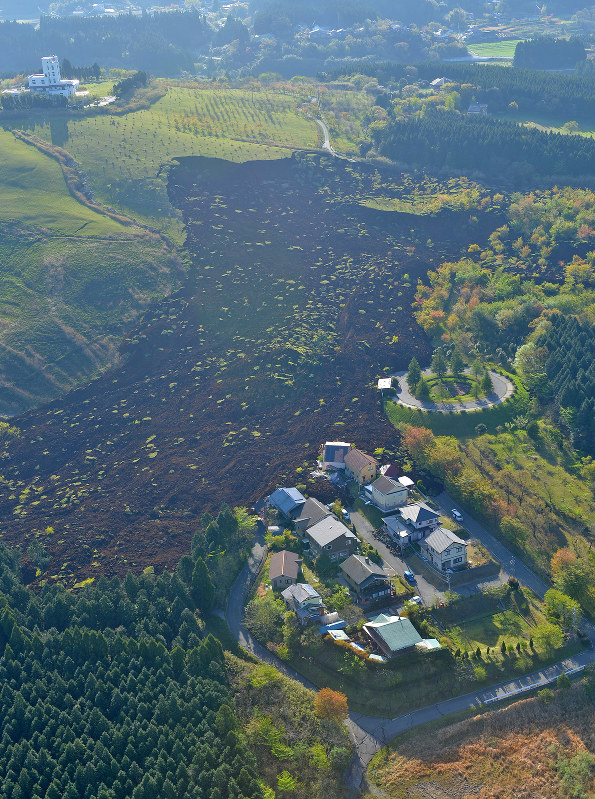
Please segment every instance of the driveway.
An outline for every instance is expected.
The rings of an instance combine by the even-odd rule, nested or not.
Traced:
[[[422,401],[416,398],[410,391],[406,378],[406,372],[397,372],[393,376],[396,380],[396,391],[395,402],[411,408],[444,413],[475,411],[503,403],[514,393],[514,385],[509,379],[490,369],[490,374],[493,384],[493,391],[484,398],[470,401],[454,403],[438,403],[431,401]],[[431,370],[427,369],[421,373],[426,377],[432,375]],[[464,372],[469,373],[468,367]]]
[[[416,578],[416,583],[411,587],[422,599],[425,605],[431,606],[436,599],[444,600],[444,592],[427,581],[416,567],[408,562],[407,556],[401,558],[392,553],[387,546],[373,536],[374,527],[363,514],[356,511],[351,511],[350,516],[357,533],[362,539],[373,546],[380,553],[386,570],[389,575],[397,574],[403,577],[405,570],[409,570],[413,572]]]

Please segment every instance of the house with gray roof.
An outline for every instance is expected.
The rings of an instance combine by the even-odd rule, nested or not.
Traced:
[[[400,506],[405,504],[408,498],[408,489],[396,481],[382,474],[370,485],[372,502],[382,511],[390,511]]]
[[[361,555],[352,555],[340,565],[340,569],[345,580],[349,587],[356,595],[359,603],[364,605],[389,599],[393,593],[392,586],[386,573],[383,568],[366,557]]]
[[[330,515],[305,530],[305,535],[310,545],[310,549],[315,557],[322,553],[327,554],[332,561],[342,561],[355,551],[358,539],[355,534],[334,516]]]
[[[301,508],[298,516],[294,521],[295,531],[302,532],[328,516],[332,515],[328,507],[315,498],[310,497]]]
[[[300,583],[290,586],[280,593],[287,607],[294,612],[302,625],[306,625],[310,622],[318,622],[324,614],[324,605],[321,597],[313,587],[306,583]]]
[[[400,515],[404,522],[410,526],[415,530],[423,530],[424,534],[439,526],[439,514],[426,504],[422,502],[407,505],[399,509]]]
[[[425,538],[420,545],[421,552],[435,568],[441,571],[463,568],[467,561],[467,543],[448,529],[438,527]]]
[[[289,519],[293,519],[298,515],[301,508],[306,502],[306,499],[297,488],[291,487],[277,488],[269,497],[268,500],[269,504],[277,510],[284,516]]]
[[[423,640],[409,619],[398,616],[380,614],[362,627],[373,643],[387,658],[391,658],[398,654],[411,650]]]

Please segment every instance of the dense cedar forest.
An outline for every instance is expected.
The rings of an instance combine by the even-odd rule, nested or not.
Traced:
[[[19,554],[2,546],[0,555],[0,796],[9,799],[46,797],[50,799],[124,799],[182,798],[262,797],[262,789],[255,777],[256,762],[236,733],[221,644],[210,635],[205,637],[195,611],[206,611],[213,597],[204,561],[185,556],[174,574],[127,576],[124,582],[101,578],[97,584],[70,593],[58,585],[44,587],[40,594],[31,593],[20,581]]]
[[[414,74],[418,79],[430,81],[445,74],[455,84],[473,87],[475,102],[487,103],[489,112],[494,113],[506,111],[510,103],[516,103],[520,112],[547,111],[568,119],[576,120],[592,118],[592,104],[595,93],[595,74],[591,72],[583,74],[560,74],[519,68],[505,69],[498,65],[451,63],[446,66],[429,63],[416,64]],[[362,74],[377,78],[380,83],[385,84],[392,80],[411,82],[411,76],[404,64],[386,64],[358,62],[328,73],[328,78],[334,80],[342,74]]]
[[[553,400],[560,408],[569,410],[566,419],[572,431],[573,442],[577,447],[595,455],[595,328],[588,324],[581,324],[576,317],[557,315],[551,319],[551,325],[536,339],[533,354],[533,364],[536,369],[532,376],[534,380],[534,393],[544,401]],[[544,370],[541,374],[537,371],[540,367]]]
[[[551,37],[538,37],[534,39],[520,42],[516,45],[514,57],[513,66],[540,69],[573,69],[578,63],[586,61],[586,53],[584,45],[579,39],[572,37],[568,39],[558,39]]]
[[[376,131],[376,145],[382,155],[400,163],[433,169],[459,170],[463,172],[475,171],[491,178],[504,177],[519,186],[549,176],[587,179],[595,175],[595,140],[585,137],[541,132],[510,122],[497,121],[489,117],[453,114],[445,111],[431,110],[422,117],[393,121],[384,130]]]
[[[8,22],[0,23],[0,70],[35,71],[39,69],[39,60],[48,53],[56,53],[74,63],[98,63],[147,70],[155,74],[175,74],[184,69],[193,69],[194,56],[211,38],[212,30],[197,11],[181,13],[167,13],[141,16],[123,15],[116,18],[103,17],[81,18],[76,17],[56,18],[42,16],[38,30],[31,25]]]

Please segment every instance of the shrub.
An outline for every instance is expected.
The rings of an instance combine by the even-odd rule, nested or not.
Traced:
[[[487,678],[487,673],[485,668],[480,666],[479,666],[474,669],[474,671],[475,679],[480,682],[486,680]]]
[[[544,704],[548,704],[552,702],[554,698],[554,694],[552,690],[548,688],[540,689],[537,694],[539,698]]]
[[[321,718],[334,720],[339,722],[346,718],[348,713],[347,697],[343,693],[327,688],[323,688],[317,692],[314,702],[316,715]]]

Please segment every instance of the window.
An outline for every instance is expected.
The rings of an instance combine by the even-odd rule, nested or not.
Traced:
[[[463,558],[462,557],[458,557],[453,559],[453,563],[458,563],[462,562]]]

